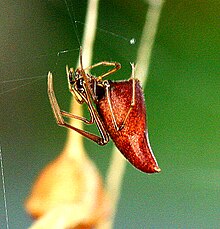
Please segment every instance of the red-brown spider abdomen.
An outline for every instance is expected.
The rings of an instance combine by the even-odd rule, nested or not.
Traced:
[[[134,79],[135,84],[134,91],[134,104],[122,129],[116,130],[113,120],[113,114],[119,129],[122,125],[125,118],[128,113],[131,106],[133,91],[133,81],[131,78],[130,80],[113,82],[109,81],[110,86],[109,101],[111,102],[112,110],[111,111],[107,96],[106,94],[98,100],[97,107],[98,112],[101,117],[110,136],[119,150],[127,159],[133,166],[142,171],[146,173],[153,173],[161,171],[157,163],[150,146],[148,138],[148,133],[146,121],[146,108],[142,89],[138,80]]]

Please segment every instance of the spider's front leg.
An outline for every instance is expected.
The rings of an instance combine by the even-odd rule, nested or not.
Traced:
[[[48,93],[49,99],[53,112],[55,116],[56,121],[58,125],[64,125],[65,123],[65,122],[62,116],[61,111],[59,106],[54,92],[53,85],[52,73],[50,71],[48,74]]]
[[[53,87],[53,80],[52,73],[48,72],[48,94],[50,102],[56,121],[58,125],[66,127],[71,129],[77,132],[87,138],[95,142],[100,145],[102,145],[106,144],[109,140],[108,133],[100,128],[100,126],[102,122],[99,117],[93,116],[97,114],[95,112],[91,112],[92,110],[90,106],[89,108],[90,112],[91,120],[87,120],[86,118],[82,117],[63,111],[61,111],[56,98]],[[88,124],[93,124],[95,120],[101,135],[101,137],[98,136],[83,130],[77,128],[69,124],[64,121],[63,116],[69,117],[70,118],[74,118],[82,121]]]

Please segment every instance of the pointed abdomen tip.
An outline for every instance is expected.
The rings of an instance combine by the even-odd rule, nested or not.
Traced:
[[[162,171],[161,170],[158,166],[155,166],[154,169],[154,171],[158,173]]]

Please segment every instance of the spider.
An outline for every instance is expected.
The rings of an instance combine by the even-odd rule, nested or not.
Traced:
[[[48,72],[48,94],[51,105],[57,124],[71,129],[100,145],[106,145],[109,141],[109,135],[117,147],[133,166],[142,171],[148,173],[160,172],[160,168],[159,168],[149,143],[146,121],[146,110],[143,93],[139,81],[134,76],[135,66],[131,63],[132,73],[129,80],[118,81],[104,80],[102,79],[118,71],[121,67],[120,63],[103,61],[85,68],[83,68],[82,57],[82,48],[80,48],[80,67],[75,70],[66,68],[67,77],[69,90],[79,104],[86,104],[88,108],[90,116],[90,119],[83,117],[61,110],[58,104],[54,91],[52,73]],[[75,127],[64,121],[63,117],[74,118],[82,121],[87,124],[93,124],[95,123],[98,129],[100,136]],[[114,67],[107,72],[97,77],[85,72],[101,65]]]

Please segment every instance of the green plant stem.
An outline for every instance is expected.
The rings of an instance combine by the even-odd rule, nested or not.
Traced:
[[[89,0],[87,10],[85,22],[85,27],[83,37],[82,45],[83,51],[82,49],[83,55],[83,63],[84,67],[90,66],[92,61],[93,51],[94,42],[95,40],[97,23],[98,13],[99,0]],[[80,146],[84,145],[83,144],[83,137],[79,134],[76,132],[69,129],[68,130],[67,135],[67,139],[65,145],[65,149],[70,155],[69,154],[70,157],[72,153],[73,158],[74,157],[78,156],[75,154],[79,153],[81,152],[76,152],[74,149],[78,147],[75,145],[77,141]],[[76,102],[77,101],[73,98],[71,102],[70,114],[71,113],[76,114],[80,116],[83,116],[82,105]],[[80,129],[83,129],[83,123],[75,119],[71,119],[70,124]],[[77,140],[73,142],[72,139],[77,139]],[[77,68],[79,65],[79,59],[78,61]],[[78,155],[79,159],[82,155]],[[84,152],[82,150],[81,153]],[[77,113],[75,112],[78,111]]]
[[[159,21],[161,13],[164,0],[148,0],[149,4],[148,12],[147,12],[145,20],[145,24],[143,30],[140,45],[138,51],[137,57],[136,76],[138,76],[143,86],[143,88],[146,84],[148,76],[150,63],[150,60],[155,39],[157,30],[158,29]]]
[[[145,23],[142,34],[141,41],[138,52],[137,59],[137,65],[136,74],[144,87],[146,85],[149,68],[151,55],[156,33],[163,4],[163,0],[149,0],[149,7],[146,16]],[[109,220],[105,225],[104,229],[109,229],[113,228],[114,220],[117,208],[117,204],[120,197],[120,192],[127,162],[122,156],[116,147],[113,148],[111,163],[107,172],[106,183],[106,188],[110,196],[111,205],[112,211],[112,216]]]

